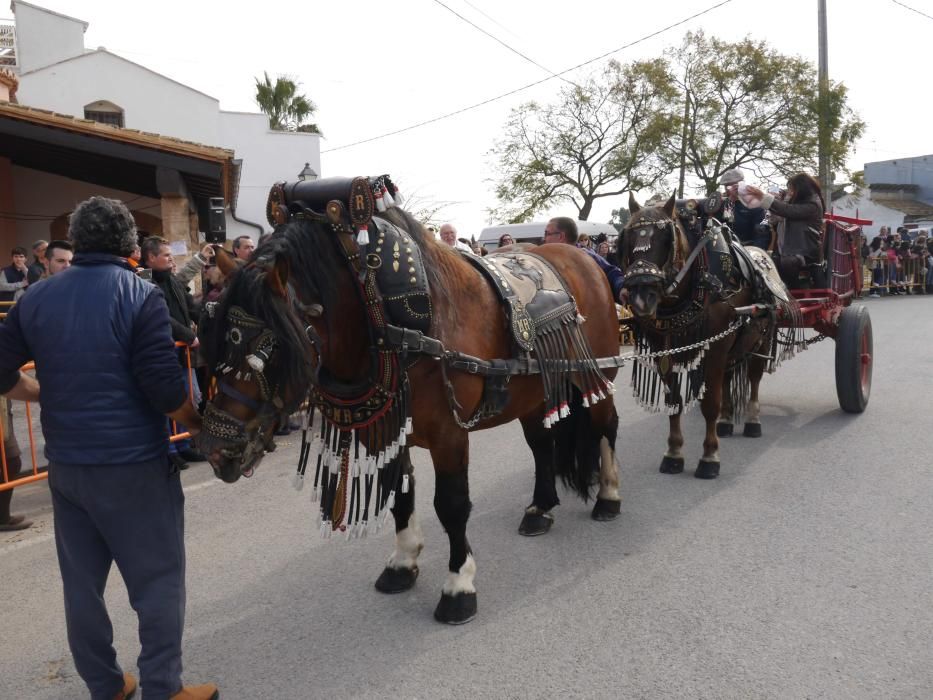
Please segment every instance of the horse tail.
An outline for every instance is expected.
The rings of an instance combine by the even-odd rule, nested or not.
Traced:
[[[562,419],[551,429],[555,431],[555,471],[565,485],[587,502],[591,496],[596,481],[593,474],[598,474],[600,467],[600,439],[606,437],[594,422],[590,412],[583,405],[581,391],[573,385],[571,398],[569,415]]]

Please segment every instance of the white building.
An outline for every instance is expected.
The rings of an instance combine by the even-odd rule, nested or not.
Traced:
[[[916,186],[889,184],[875,184],[834,200],[832,204],[832,214],[854,217],[873,221],[872,225],[862,227],[868,241],[878,234],[882,226],[886,226],[893,232],[902,226],[909,229],[928,228],[933,224],[933,205],[920,201],[916,197]]]
[[[883,225],[889,227],[892,232],[902,226],[909,229],[928,228],[933,224],[933,154],[868,163],[864,164],[864,179],[867,186],[833,201],[833,213],[849,216],[856,216],[873,221],[873,225],[864,228],[869,241]]]
[[[264,114],[222,111],[218,100],[101,48],[86,49],[83,42],[88,23],[18,0],[13,0],[14,25],[0,23],[0,65],[15,77],[8,103],[0,91],[0,204],[0,245],[23,244],[61,234],[64,217],[76,203],[93,194],[112,196],[128,202],[141,227],[194,247],[198,232],[209,229],[208,198],[225,198],[227,239],[246,234],[255,238],[270,227],[264,212],[269,187],[277,180],[294,180],[307,163],[320,174],[320,138],[318,134],[272,131]],[[0,249],[0,263],[5,263],[5,250]]]

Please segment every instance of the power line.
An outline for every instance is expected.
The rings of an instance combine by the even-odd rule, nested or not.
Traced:
[[[321,151],[322,154],[342,150],[399,134],[455,116],[470,111],[544,83],[553,79],[553,75],[463,108],[392,131],[365,139]],[[622,46],[607,52],[601,55],[555,74],[559,76],[571,72],[605,58],[613,54],[636,45],[715,10],[733,1],[723,0],[708,8],[662,28]]]
[[[514,53],[535,66],[545,71],[553,77],[559,77],[570,84],[577,85],[544,66],[500,39],[457,12],[440,0],[434,0],[434,2],[450,12],[460,19],[496,42],[508,50]]]
[[[911,11],[929,19],[933,19],[933,16],[927,14],[921,11],[916,9],[896,0],[891,0],[893,3]]]
[[[464,3],[489,20],[496,25],[517,38],[521,38],[517,34],[497,21],[492,17],[486,13],[481,9],[467,0],[463,0]]]

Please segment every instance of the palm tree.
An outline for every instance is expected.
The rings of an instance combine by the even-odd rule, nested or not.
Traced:
[[[308,97],[298,93],[299,83],[286,76],[278,76],[273,84],[268,74],[264,70],[264,80],[256,79],[256,101],[262,112],[268,115],[270,128],[274,130],[295,131],[315,133],[321,133],[317,125],[313,123],[303,123],[314,114],[316,107]]]

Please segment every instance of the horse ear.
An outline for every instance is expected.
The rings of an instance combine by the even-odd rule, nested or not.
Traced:
[[[277,295],[284,298],[288,296],[287,288],[289,272],[289,263],[287,257],[283,255],[277,256],[274,265],[266,272],[266,285]]]
[[[641,210],[641,206],[637,202],[634,197],[634,193],[630,191],[629,202],[629,210],[631,214],[634,214]]]
[[[664,205],[663,210],[669,218],[673,216],[676,199],[676,190]]]
[[[214,247],[215,253],[215,260],[218,268],[225,278],[227,278],[239,268],[234,257],[225,249],[219,246]]]

